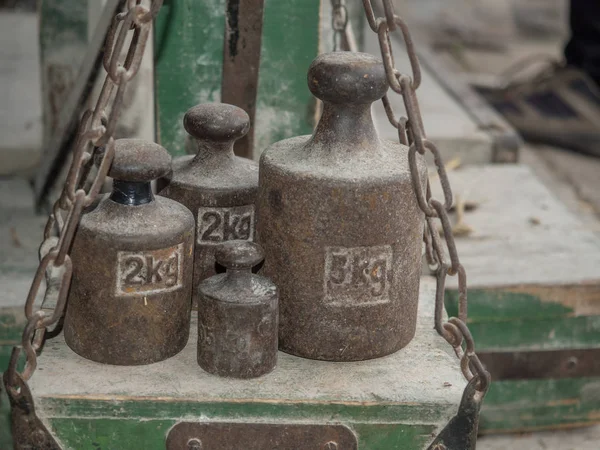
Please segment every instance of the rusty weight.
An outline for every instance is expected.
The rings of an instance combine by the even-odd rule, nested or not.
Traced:
[[[251,269],[259,264],[263,259],[263,251],[257,244],[246,241],[231,241],[221,245],[216,254],[217,261],[227,269],[226,273],[216,275],[203,281],[199,287],[198,322],[198,363],[206,371],[223,377],[250,378],[257,377],[271,372],[276,365],[278,342],[278,295],[276,286],[266,278],[252,273]]]
[[[112,193],[103,199],[95,209],[82,217],[72,249],[73,277],[65,320],[65,339],[70,348],[83,357],[103,363],[122,365],[133,365],[153,363],[175,355],[186,345],[189,336],[193,259],[194,220],[189,210],[175,201],[153,195],[150,182],[170,171],[170,157],[165,149],[156,144],[138,140],[121,139],[116,142],[115,156],[109,174],[114,179]]]
[[[347,52],[336,52],[318,56],[309,68],[308,84],[312,93],[325,103],[322,116],[313,135],[292,138],[274,144],[263,153],[260,162],[260,184],[257,205],[257,238],[265,251],[264,272],[280,289],[280,350],[303,357],[336,361],[364,360],[393,353],[409,343],[415,334],[424,218],[415,197],[408,161],[408,148],[400,144],[379,140],[371,116],[371,103],[383,97],[388,87],[382,62],[371,55]],[[417,163],[422,179],[426,179],[426,166],[419,154]]]
[[[197,287],[199,282],[215,274],[215,249],[220,243],[230,240],[253,240],[255,231],[255,201],[258,188],[258,165],[254,161],[235,156],[233,150],[234,142],[248,132],[250,125],[250,118],[241,108],[227,104],[218,103],[198,105],[188,110],[184,117],[184,128],[197,142],[197,154],[192,159],[188,156],[179,159],[174,167],[167,186],[159,194],[177,201],[186,206],[195,216],[197,225],[194,270],[194,302],[197,302]]]

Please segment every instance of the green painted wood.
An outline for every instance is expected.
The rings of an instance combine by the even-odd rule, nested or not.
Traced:
[[[255,158],[269,145],[285,138],[312,133],[315,122],[315,113],[316,101],[309,91],[307,84],[307,72],[311,62],[319,54],[320,14],[320,0],[266,0],[263,29],[263,44],[257,102]]]
[[[579,349],[600,347],[600,316],[583,316],[581,317],[555,318],[540,320],[518,319],[500,322],[469,323],[469,327],[475,339],[478,351],[503,350],[507,351],[518,350],[543,350],[575,348]]]
[[[472,289],[468,291],[469,307],[469,323],[496,321],[503,321],[511,319],[526,317],[530,319],[556,317],[565,317],[573,314],[574,309],[563,305],[559,303],[545,302],[536,295],[524,292],[517,292],[501,289]],[[458,316],[458,291],[450,290],[445,293],[445,301],[448,314],[452,316]]]
[[[221,84],[225,0],[181,0],[176,2],[166,2],[157,18],[156,24],[155,61],[157,140],[173,155],[185,155],[188,138],[182,126],[182,119],[186,110],[198,103],[219,101]],[[283,138],[310,133],[314,125],[315,117],[314,110],[315,102],[307,88],[306,75],[310,63],[319,52],[319,14],[320,0],[266,0],[265,5],[257,109],[255,146],[257,150],[255,157],[268,145]]]
[[[65,449],[98,450],[109,450],[141,448],[148,450],[164,450],[166,437],[169,430],[178,421],[172,420],[141,420],[137,419],[123,420],[97,419],[61,419],[52,419],[51,424]],[[412,450],[423,449],[431,440],[431,434],[435,432],[435,428],[427,425],[369,424],[363,423],[349,424],[358,436],[360,448],[366,450],[401,448],[405,450]]]
[[[527,286],[469,290],[469,325],[479,351],[550,350],[600,348],[600,315],[593,315],[600,303],[596,284],[568,286]],[[600,377],[536,380],[514,380],[494,381],[484,403],[479,430],[484,433],[525,431],[589,425],[600,422]],[[457,291],[446,291],[446,304],[449,315],[457,315]],[[577,316],[577,309],[581,309],[585,315]]]
[[[259,418],[263,420],[322,420],[326,421],[332,418],[345,422],[372,421],[382,423],[418,422],[431,424],[444,420],[448,415],[448,405],[406,404],[392,404],[384,402],[376,404],[328,403],[293,402],[253,402],[249,401],[223,402],[184,402],[172,400],[140,399],[124,400],[114,399],[105,401],[101,400],[55,397],[57,398],[40,398],[40,404],[46,410],[52,412],[51,417],[93,418],[98,417],[123,420],[132,417],[144,417],[158,420],[189,416],[199,416],[206,418],[242,419],[249,417]]]
[[[150,421],[137,419],[122,420],[100,419],[78,419],[74,418],[66,419],[59,418],[51,420],[51,426],[60,443],[64,450],[70,449],[75,450],[116,450],[129,449],[164,450],[167,431],[177,422],[173,420],[154,420]]]
[[[469,291],[469,326],[480,351],[503,350],[542,350],[546,349],[587,348],[600,346],[600,315],[585,315],[573,318],[575,308],[554,302],[544,301],[538,296],[525,292],[516,292],[508,288],[506,289],[474,289]],[[446,291],[446,302],[448,314],[456,316],[458,312],[458,295],[456,291]]]
[[[409,450],[416,449],[423,450],[432,440],[432,436],[440,431],[434,427],[427,425],[406,425],[384,424],[361,424],[357,423],[352,426],[359,439],[359,448],[372,449],[405,449]]]
[[[184,155],[187,136],[182,125],[183,116],[186,110],[198,103],[219,101],[220,94],[225,0],[179,0],[165,3],[155,21],[155,77],[157,136],[157,141],[173,155]]]
[[[546,428],[553,428],[569,426],[586,426],[600,421],[600,378],[578,378],[576,379],[544,380],[499,381],[493,383],[486,397],[482,412],[480,430],[485,433],[524,431]]]

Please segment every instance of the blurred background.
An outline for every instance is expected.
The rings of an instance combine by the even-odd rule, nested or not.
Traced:
[[[470,281],[470,327],[495,381],[482,412],[480,450],[597,450],[600,444],[600,365],[600,87],[600,7],[590,0],[396,0],[396,11],[409,24],[423,68],[423,82],[418,92],[428,137],[440,147],[455,190],[454,230]],[[115,0],[0,0],[0,254],[0,320],[14,325],[0,336],[0,370],[4,367],[23,322],[21,308],[38,261],[37,253],[46,217],[64,182],[75,125],[83,110],[95,104],[103,74],[99,57],[111,18],[122,2]],[[306,87],[306,69],[315,55],[339,46],[379,54],[377,38],[365,22],[360,0],[345,0],[348,17],[341,34],[332,28],[332,0],[266,1],[261,35],[252,37],[259,50],[250,77],[242,59],[231,66],[223,66],[224,0],[165,0],[141,69],[128,92],[116,137],[136,137],[157,141],[175,157],[194,151],[181,124],[184,111],[200,102],[228,101],[249,110],[253,121],[252,136],[235,150],[240,155],[257,159],[264,147],[283,138],[311,132],[320,111]],[[398,139],[380,104],[372,109],[378,130],[383,138]],[[401,37],[393,39],[396,67],[407,74],[410,68]],[[445,299],[450,316],[456,309],[456,286],[450,285]],[[245,79],[246,94],[239,94],[231,76]],[[391,98],[393,110],[403,114],[402,98]]]

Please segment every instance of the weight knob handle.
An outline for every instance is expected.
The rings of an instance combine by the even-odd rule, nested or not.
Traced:
[[[312,63],[308,72],[308,86],[313,95],[325,102],[339,104],[370,104],[382,98],[388,89],[388,85],[384,67],[380,59],[365,53],[342,52],[320,54]]]
[[[198,141],[207,141],[219,143],[230,143],[233,147],[233,142],[246,135],[250,127],[250,119],[247,113],[240,108],[232,105],[220,103],[202,104],[193,107],[186,112],[183,122],[185,130]]]
[[[264,254],[262,248],[256,243],[248,241],[229,241],[221,245],[215,256],[217,262],[228,269],[235,270],[250,270],[264,260]]]
[[[128,182],[148,182],[166,175],[171,170],[171,157],[163,147],[155,143],[138,139],[120,139],[115,142],[115,155],[110,169],[108,175],[116,180]]]

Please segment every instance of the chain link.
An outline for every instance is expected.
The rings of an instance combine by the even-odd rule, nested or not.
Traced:
[[[40,247],[40,262],[26,300],[25,311],[27,322],[23,332],[21,345],[13,348],[7,372],[8,388],[14,398],[18,398],[20,382],[27,382],[35,372],[37,365],[37,351],[41,348],[46,330],[58,322],[62,316],[65,308],[73,270],[69,252],[83,211],[95,201],[104,182],[115,153],[114,130],[123,106],[123,97],[126,87],[139,70],[153,21],[162,5],[163,0],[149,0],[149,7],[144,6],[140,0],[128,0],[126,10],[116,15],[107,34],[103,64],[107,73],[101,92],[93,109],[88,110],[82,115],[73,148],[72,161],[61,196],[55,203],[44,230],[44,239]],[[57,290],[51,294],[56,300],[53,310],[35,309],[35,302],[39,295],[44,277],[46,278],[46,291],[44,295],[48,296],[51,287]],[[98,169],[88,181],[93,149],[103,148],[96,158]],[[25,354],[25,365],[22,372],[18,373],[18,364],[21,353]],[[128,34],[132,37],[123,60]]]
[[[426,137],[416,92],[421,83],[421,73],[419,61],[409,29],[404,20],[395,14],[392,0],[381,0],[385,17],[376,17],[372,0],[363,0],[364,11],[371,30],[377,34],[383,62],[390,87],[396,93],[402,95],[407,117],[397,118],[387,95],[382,100],[389,122],[398,130],[399,142],[409,146],[409,166],[417,201],[425,216],[426,222],[424,230],[425,255],[430,267],[435,267],[436,281],[435,314],[435,329],[453,348],[460,361],[461,370],[468,382],[476,377],[477,391],[486,393],[490,384],[490,374],[485,369],[475,352],[474,340],[466,324],[467,318],[467,274],[459,259],[448,213],[453,201],[452,191],[440,153],[435,145]],[[428,151],[432,153],[442,189],[444,198],[443,203],[432,197],[429,180],[422,180],[417,167],[417,153],[423,155]],[[458,316],[443,322],[445,284],[447,276],[458,276],[459,308]],[[401,73],[395,66],[390,34],[397,30],[400,32],[406,47],[410,64],[411,76]],[[445,244],[445,250],[437,225],[438,221],[441,222]],[[448,251],[449,261],[445,258]],[[425,193],[422,185],[426,186]]]
[[[333,51],[348,50],[347,45],[348,40],[347,37],[347,30],[349,18],[348,11],[344,0],[331,0],[332,10],[332,20],[331,25],[333,32]]]

